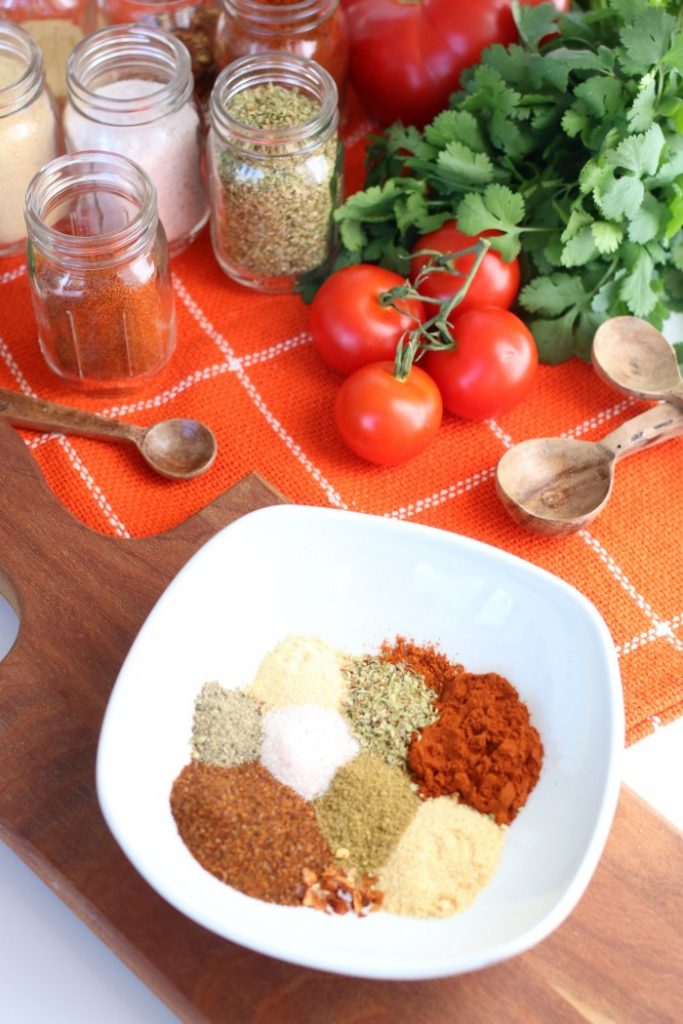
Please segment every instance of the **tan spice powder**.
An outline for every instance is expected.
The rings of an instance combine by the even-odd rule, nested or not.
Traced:
[[[418,917],[444,917],[460,912],[470,905],[492,877],[500,861],[506,831],[488,817],[449,797],[440,797],[422,803],[392,853],[387,863],[379,873],[378,886],[384,894],[383,908],[392,913]]]
[[[246,692],[269,708],[287,705],[315,704],[338,710],[346,691],[346,682],[341,670],[346,657],[319,638],[303,636],[289,636],[269,651],[262,659],[254,679],[246,688]]]
[[[364,751],[349,763],[337,771],[327,792],[315,805],[322,833],[333,851],[348,850],[348,862],[364,874],[372,874],[385,863],[391,851],[418,809],[420,802],[406,775],[398,769],[389,767],[382,759]]]

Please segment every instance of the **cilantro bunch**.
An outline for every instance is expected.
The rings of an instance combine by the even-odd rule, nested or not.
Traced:
[[[519,308],[533,332],[542,361],[555,364],[577,354],[587,359],[594,331],[606,317],[632,313],[660,327],[670,312],[683,308],[683,15],[670,13],[666,0],[584,0],[583,7],[561,17],[550,3],[524,7],[512,0],[521,42],[507,47],[495,45],[484,51],[480,63],[467,70],[449,104],[423,131],[396,123],[369,145],[365,189],[351,196],[337,212],[342,246],[336,266],[374,261],[406,275],[409,269],[409,252],[419,237],[455,217],[461,230],[472,235],[494,229],[491,245],[507,259],[520,257],[524,283],[518,298]]]

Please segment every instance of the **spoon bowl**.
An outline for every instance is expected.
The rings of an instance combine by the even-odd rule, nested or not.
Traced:
[[[509,514],[517,523],[530,530],[549,536],[569,534],[584,527],[603,510],[611,494],[615,464],[619,459],[683,433],[683,410],[666,402],[653,407],[620,425],[600,441],[591,442],[559,437],[526,440],[510,448],[499,461],[496,473],[496,487],[499,498]]]
[[[557,437],[526,440],[516,445],[504,454],[497,467],[496,482],[497,493],[507,511],[518,524],[549,536],[561,535],[576,531],[589,523],[602,509],[609,498],[613,483],[613,460],[609,452],[600,445],[574,439]]]
[[[598,376],[610,386],[625,394],[651,400],[664,399],[683,408],[683,386],[674,349],[660,332],[645,320],[630,315],[607,319],[596,331],[592,346],[592,362]]]
[[[196,420],[178,418],[158,422],[144,431],[138,447],[148,464],[159,473],[172,479],[187,479],[195,477],[204,472],[212,465],[217,453],[217,445],[215,437],[208,427]]]

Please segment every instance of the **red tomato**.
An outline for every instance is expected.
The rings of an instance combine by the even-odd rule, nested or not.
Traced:
[[[398,120],[421,127],[447,106],[450,94],[458,88],[461,71],[478,60],[483,49],[494,43],[509,44],[518,38],[511,12],[511,0],[372,0],[346,0],[350,35],[350,78],[368,112],[383,125]],[[569,0],[553,0],[559,9],[566,8]],[[527,3],[538,3],[542,0],[521,0]]]
[[[384,268],[368,264],[357,264],[337,271],[327,278],[316,294],[311,305],[309,325],[315,346],[323,359],[330,367],[344,374],[348,374],[366,364],[380,360],[393,360],[398,342],[402,335],[424,319],[423,304],[415,299],[400,299],[401,312],[391,306],[382,306],[380,296],[391,288],[405,284],[401,276]]]
[[[465,296],[456,308],[458,315],[468,309],[486,306],[494,306],[507,309],[512,305],[518,293],[520,281],[520,267],[516,259],[508,263],[494,250],[489,250],[485,255],[471,283]],[[476,244],[477,239],[460,232],[453,220],[438,229],[421,237],[412,250],[432,249],[442,253],[455,252]],[[420,294],[447,302],[464,284],[463,278],[444,271],[428,274],[419,285]],[[455,260],[454,267],[465,276],[473,265],[476,256],[472,253]],[[412,258],[411,271],[411,280],[415,281],[418,274],[430,261],[429,255]]]
[[[425,449],[438,431],[442,417],[442,399],[438,388],[430,376],[418,367],[413,366],[405,380],[398,380],[394,375],[393,362],[383,361],[369,364],[357,370],[345,379],[338,392],[335,408],[335,420],[340,436],[348,448],[363,459],[382,466],[391,466],[415,457]]]
[[[491,307],[468,311],[451,319],[450,326],[457,347],[451,351],[428,351],[421,364],[436,382],[442,395],[444,407],[450,412],[462,418],[479,421],[508,412],[526,396],[532,386],[538,363],[537,349],[532,334],[521,320],[509,311]]]

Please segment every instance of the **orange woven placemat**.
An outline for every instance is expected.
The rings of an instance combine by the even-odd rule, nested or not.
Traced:
[[[609,626],[618,653],[625,694],[628,742],[643,737],[659,724],[683,714],[683,506],[676,491],[683,481],[683,439],[676,439],[620,464],[609,507],[588,528],[566,538],[547,539],[524,533],[507,518],[494,493],[495,464],[508,446],[527,437],[563,434],[588,439],[599,437],[646,406],[612,392],[578,359],[558,367],[542,367],[531,397],[506,417],[479,425],[447,417],[429,451],[404,466],[382,470],[361,462],[344,448],[334,431],[333,404],[340,379],[320,362],[307,332],[308,309],[297,296],[262,296],[229,282],[214,260],[207,231],[173,264],[180,340],[176,353],[162,377],[144,391],[115,402],[74,394],[49,373],[39,353],[24,264],[20,259],[0,261],[0,385],[145,424],[167,416],[191,416],[209,423],[219,439],[219,455],[213,468],[204,476],[181,484],[157,478],[131,450],[84,439],[22,433],[54,492],[72,513],[97,531],[123,537],[149,535],[171,528],[205,505],[250,471],[256,471],[296,502],[345,508],[425,523],[482,540],[532,561],[574,585],[595,604]],[[346,133],[348,189],[361,186],[364,137],[369,127],[356,112]]]

